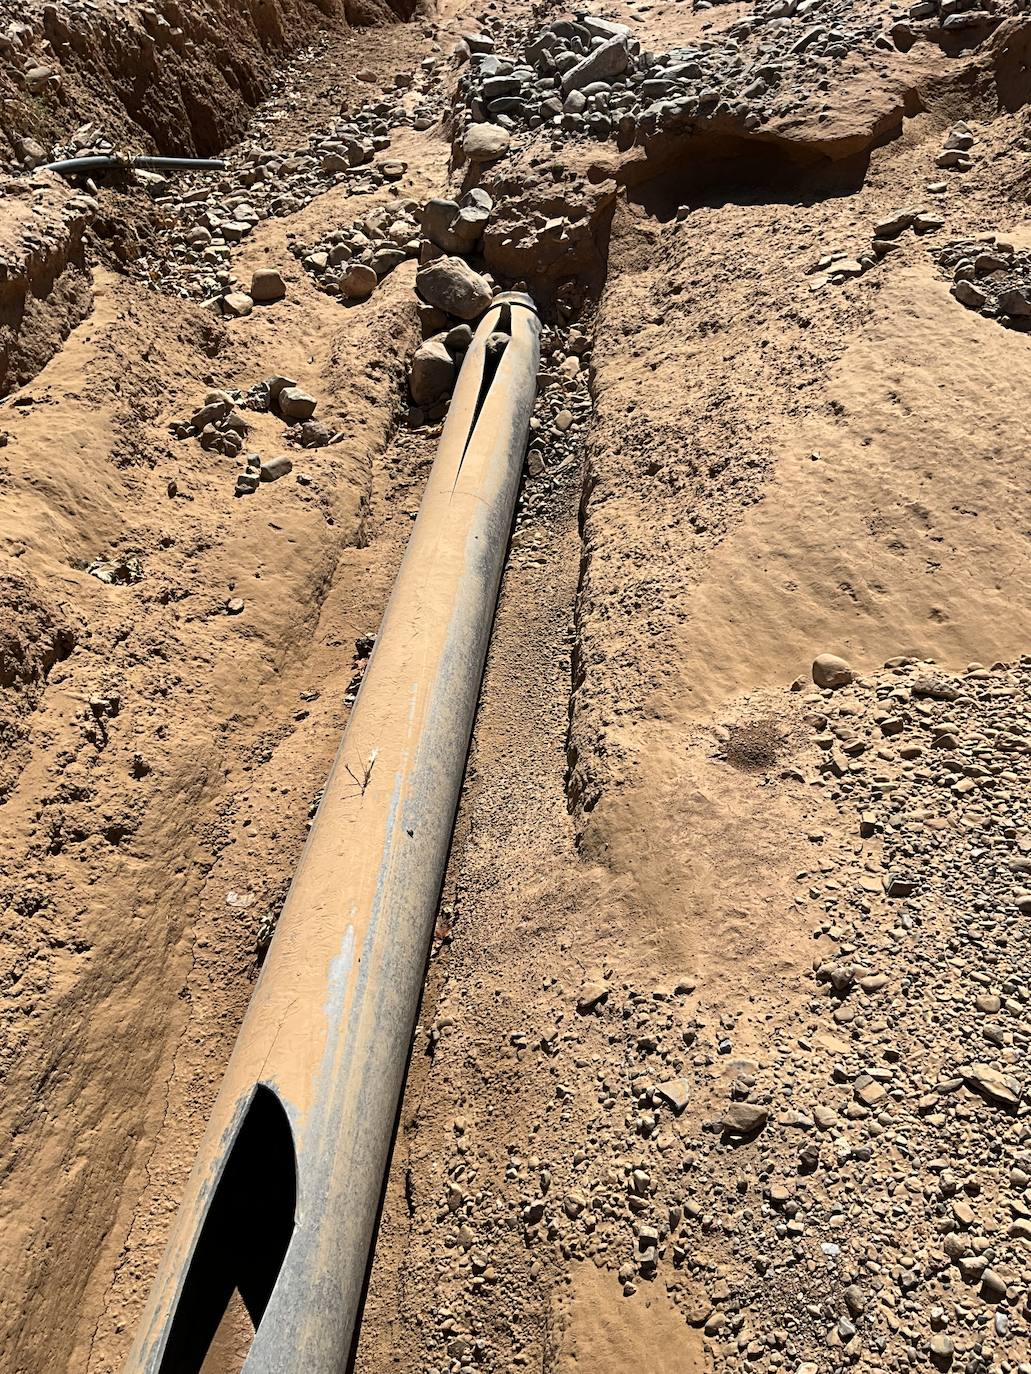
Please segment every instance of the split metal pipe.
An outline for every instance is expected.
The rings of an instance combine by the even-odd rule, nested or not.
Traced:
[[[341,1374],[351,1358],[479,691],[520,477],[539,361],[539,322],[530,297],[511,292],[497,299],[478,328],[465,359],[425,493],[362,685],[235,1047],[127,1365],[125,1374],[197,1374],[234,1290],[239,1291],[256,1329],[243,1370],[251,1374]]]

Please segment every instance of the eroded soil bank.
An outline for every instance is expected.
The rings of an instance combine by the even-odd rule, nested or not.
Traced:
[[[1029,490],[1023,401],[1031,384],[1028,21],[1020,6],[824,4],[616,4],[582,17],[554,7],[353,13],[282,0],[261,10],[225,5],[192,28],[180,11],[131,9],[125,35],[150,32],[156,65],[145,87],[127,88],[103,13],[58,12],[2,49],[23,136],[49,154],[82,145],[226,152],[224,174],[62,183],[14,141],[0,216],[0,515],[4,534],[0,636],[2,862],[1,1308],[5,1369],[112,1371],[120,1368],[405,545],[478,299],[522,282],[538,297],[546,326],[539,399],[356,1356],[359,1371],[599,1371],[940,1369],[1018,1374],[1029,1366],[1031,1159],[1024,1093],[1031,967]],[[250,1329],[234,1308],[204,1374],[240,1370]],[[443,257],[469,311],[448,317],[419,268]]]

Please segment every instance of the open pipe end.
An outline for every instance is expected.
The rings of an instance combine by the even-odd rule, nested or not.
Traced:
[[[275,1286],[295,1227],[297,1204],[297,1170],[292,1129],[282,1104],[272,1088],[258,1084],[226,1158],[195,1243],[175,1305],[168,1315],[156,1363],[147,1362],[146,1369],[157,1374],[203,1374],[208,1353],[230,1307],[238,1294],[256,1333]]]
[[[493,298],[492,307],[504,304],[518,304],[532,310],[535,314],[539,314],[535,301],[528,293],[514,290],[500,293]]]

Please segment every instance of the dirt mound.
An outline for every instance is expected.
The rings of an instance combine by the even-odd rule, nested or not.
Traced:
[[[89,218],[88,203],[71,192],[56,178],[46,173],[30,181],[10,181],[0,188],[0,194],[7,197],[0,223],[0,398],[36,374],[90,309],[92,294],[84,237]]]

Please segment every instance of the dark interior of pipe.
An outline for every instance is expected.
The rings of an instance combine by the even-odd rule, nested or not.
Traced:
[[[201,1374],[207,1354],[234,1295],[238,1292],[256,1331],[262,1319],[284,1260],[294,1227],[296,1203],[296,1165],[291,1127],[277,1095],[259,1084],[238,1131],[204,1221],[173,1317],[160,1368],[160,1374]]]
[[[477,423],[504,352],[511,335],[512,324],[510,303],[506,302],[501,305],[499,317],[494,330],[486,341],[481,381],[473,413],[469,425],[461,459],[456,474],[455,483],[456,487],[468,449],[476,429]]]

